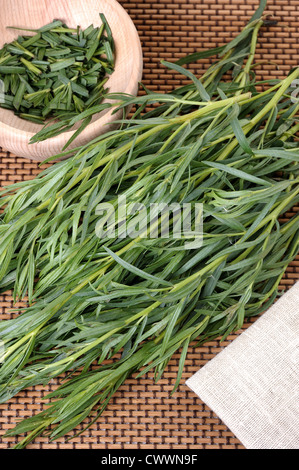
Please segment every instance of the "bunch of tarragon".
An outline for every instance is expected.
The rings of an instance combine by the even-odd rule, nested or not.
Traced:
[[[2,191],[0,225],[0,292],[12,289],[15,300],[28,299],[28,304],[14,319],[0,322],[0,338],[5,345],[0,372],[0,401],[5,402],[25,388],[47,383],[53,378],[66,374],[59,387],[46,397],[48,405],[43,412],[21,422],[6,435],[27,434],[16,447],[24,447],[40,434],[48,435],[51,440],[67,434],[89,416],[87,427],[102,413],[112,396],[128,376],[139,371],[139,377],[153,368],[158,381],[174,352],[181,351],[175,390],[179,383],[189,345],[228,335],[242,326],[245,318],[261,313],[275,300],[283,273],[298,251],[299,215],[281,223],[281,216],[299,201],[298,101],[292,97],[292,84],[299,76],[299,68],[293,69],[285,79],[257,83],[254,74],[254,55],[260,29],[267,26],[262,16],[264,1],[244,30],[228,44],[208,52],[199,53],[178,62],[164,64],[190,78],[190,84],[165,94],[147,93],[137,98],[113,95],[119,108],[135,104],[133,118],[122,121],[119,129],[108,133],[77,149],[74,155],[49,167],[33,180],[15,184]],[[150,237],[146,231],[138,236],[96,236],[98,217],[96,209],[100,203],[110,203],[118,216],[118,196],[126,197],[127,204],[180,203],[203,204],[203,231],[201,248],[185,247],[189,237]],[[219,57],[199,79],[182,65],[217,53]],[[126,214],[125,223],[133,222],[133,214]],[[145,108],[156,102],[160,104],[145,112]]]

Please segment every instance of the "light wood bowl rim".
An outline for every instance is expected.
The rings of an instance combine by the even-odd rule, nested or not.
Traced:
[[[57,151],[52,152],[51,148],[63,147],[71,136],[74,131],[69,131],[47,140],[34,144],[29,144],[29,140],[36,133],[19,129],[15,126],[11,126],[1,121],[1,107],[0,109],[0,146],[9,151],[23,157],[35,160],[42,161],[58,153]],[[102,0],[99,3],[99,12],[101,9],[101,4],[110,4],[122,17],[124,26],[130,31],[130,54],[135,57],[134,62],[135,66],[132,70],[131,76],[126,88],[123,92],[132,95],[137,95],[139,83],[141,81],[143,64],[142,50],[139,35],[131,18],[121,5],[115,0]],[[117,127],[117,124],[113,124],[115,120],[120,120],[123,116],[122,110],[113,114],[113,108],[101,112],[102,116],[90,123],[71,145],[68,149],[69,150],[85,144],[106,132]],[[23,123],[23,120],[14,115],[14,118]],[[1,38],[1,43],[5,43],[5,38]],[[13,111],[7,110],[2,110],[8,112],[13,114]],[[117,73],[117,65],[113,74]],[[106,85],[109,87],[109,79]],[[72,0],[63,0],[67,2]]]

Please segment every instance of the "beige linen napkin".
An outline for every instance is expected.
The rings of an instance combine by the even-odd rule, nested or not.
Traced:
[[[299,418],[298,385],[299,340],[298,336],[299,326],[299,281],[289,290],[283,296],[246,330],[214,358],[185,382],[220,418],[230,429],[247,449],[292,449],[299,448]]]

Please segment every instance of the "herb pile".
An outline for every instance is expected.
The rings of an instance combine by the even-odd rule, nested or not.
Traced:
[[[41,433],[55,439],[68,433],[90,415],[87,427],[104,411],[111,397],[128,376],[139,371],[138,377],[154,368],[157,381],[174,353],[180,349],[181,354],[174,391],[179,384],[188,348],[191,342],[201,343],[220,336],[224,338],[231,332],[241,327],[245,318],[262,312],[275,300],[280,280],[287,266],[297,253],[299,241],[298,215],[285,222],[280,222],[282,214],[299,202],[299,154],[297,140],[299,103],[291,101],[292,81],[299,77],[299,67],[292,71],[287,78],[270,82],[260,92],[252,68],[259,30],[266,25],[261,16],[265,2],[260,7],[244,30],[226,46],[196,54],[175,64],[164,62],[165,66],[185,74],[193,82],[166,94],[149,93],[138,98],[114,95],[123,107],[135,103],[136,110],[131,120],[123,120],[121,129],[106,134],[79,148],[74,156],[53,165],[33,180],[15,184],[4,190],[0,204],[3,210],[0,221],[0,292],[13,289],[15,301],[28,295],[29,305],[17,317],[0,323],[0,339],[6,344],[0,374],[0,399],[3,403],[25,388],[48,382],[63,373],[68,375],[58,388],[46,397],[49,405],[43,412],[21,422],[6,435],[27,434],[16,447],[24,447]],[[95,234],[98,217],[94,211],[101,201],[113,204],[117,214],[117,199],[120,194],[126,197],[128,203],[178,202],[203,203],[204,212],[202,248],[186,250],[185,239],[138,237],[98,238]],[[199,79],[180,65],[216,54],[221,55]],[[157,102],[161,104],[144,113],[147,105]],[[229,72],[231,81],[223,79]]]
[[[108,79],[107,76],[113,72],[114,64],[114,42],[110,28],[104,15],[100,14],[102,24],[99,28],[91,25],[83,31],[80,27],[72,29],[63,24],[59,19],[36,30],[24,30],[35,33],[30,36],[20,36],[10,44],[5,44],[0,51],[0,78],[4,84],[4,101],[0,106],[12,110],[20,117],[46,126],[30,140],[36,142],[61,134],[80,122],[80,126],[65,147],[67,147],[90,122],[93,116],[111,105],[101,102],[107,91],[104,87]]]

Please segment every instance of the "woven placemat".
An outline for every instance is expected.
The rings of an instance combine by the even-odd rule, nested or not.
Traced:
[[[38,438],[27,448],[38,449],[72,448],[81,449],[192,449],[213,448],[217,449],[244,448],[239,441],[212,411],[195,396],[183,383],[187,379],[237,336],[231,335],[222,343],[212,341],[199,348],[189,350],[180,387],[171,398],[170,393],[176,378],[179,354],[173,357],[163,377],[156,385],[153,381],[153,373],[148,373],[144,378],[137,380],[130,378],[117,392],[104,413],[86,432],[68,443],[64,437],[51,444],[47,438]],[[160,64],[161,59],[177,59],[195,51],[222,45],[235,36],[246,23],[258,4],[258,0],[148,0],[132,1],[119,1],[130,15],[139,31],[143,49],[144,59],[143,83],[152,90],[167,91],[176,86],[187,82],[175,73],[165,70]],[[256,70],[259,80],[285,76],[291,67],[299,64],[299,0],[269,0],[267,12],[274,15],[279,22],[278,26],[272,26],[261,34],[256,61],[263,64]],[[58,381],[51,381],[49,386],[30,389],[23,392],[9,402],[0,406],[0,448],[11,448],[18,440],[14,438],[1,438],[7,429],[12,428],[16,421],[24,417],[29,417],[43,409],[42,397],[57,386]],[[10,154],[0,148],[0,185],[6,185],[18,181],[32,178],[41,171],[37,164]],[[288,268],[280,284],[280,290],[287,290],[299,277],[299,257]],[[0,319],[7,319],[12,305],[11,297],[8,293],[0,297]],[[196,73],[201,74],[210,63],[206,60],[189,68]],[[293,216],[291,211],[285,218]]]

